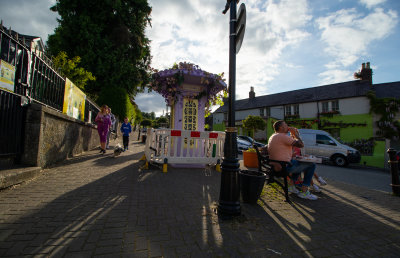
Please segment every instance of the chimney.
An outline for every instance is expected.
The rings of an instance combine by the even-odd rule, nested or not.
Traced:
[[[365,80],[369,81],[369,82],[372,87],[372,69],[370,67],[370,62],[367,62],[365,65],[363,62],[362,66],[361,75],[361,80]]]
[[[252,86],[251,85],[249,95],[249,99],[251,99],[255,98],[255,96],[254,87]]]
[[[354,77],[355,79],[359,79],[364,81],[368,81],[371,87],[372,87],[372,75],[373,73],[371,68],[370,67],[370,62],[366,62],[368,63],[362,63],[362,66],[361,71],[354,73]]]

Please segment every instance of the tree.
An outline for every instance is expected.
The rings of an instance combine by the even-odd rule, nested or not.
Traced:
[[[143,119],[144,118],[151,120],[155,120],[156,119],[155,112],[148,113],[146,112],[142,112]]]
[[[125,89],[116,87],[109,87],[107,88],[103,88],[99,97],[97,100],[97,104],[101,105],[106,104],[112,108],[112,113],[118,117],[122,121],[126,116],[129,121],[133,118],[135,114],[135,110],[133,105]]]
[[[153,126],[154,128],[165,127],[168,125],[168,119],[165,117],[160,117],[155,120],[153,120]]]
[[[152,125],[152,121],[148,119],[143,119],[140,124],[141,126],[146,127],[150,127]]]
[[[95,1],[89,0],[57,0],[55,5],[49,9],[60,14],[59,25],[55,30],[54,34],[50,35],[47,43],[49,55],[56,56],[60,51],[65,51],[68,56],[81,56],[81,64],[83,68],[91,72],[97,78],[96,83],[91,82],[85,87],[85,91],[96,100],[99,95],[107,93],[103,90],[110,87],[123,88],[129,97],[133,97],[139,92],[143,91],[149,80],[150,76],[149,72],[151,59],[149,41],[145,35],[145,28],[150,22],[151,8],[146,0],[120,0],[116,1],[102,0]],[[106,103],[112,106],[117,103]]]
[[[66,77],[71,80],[74,84],[82,90],[85,90],[85,86],[88,81],[93,81],[96,79],[92,74],[92,73],[87,71],[83,68],[78,66],[81,60],[81,59],[78,55],[71,59],[69,59],[65,51],[60,51],[57,56],[52,59],[54,66],[59,69],[62,76]]]
[[[243,123],[243,127],[252,131],[253,133],[253,137],[254,139],[255,131],[256,130],[264,130],[266,125],[264,120],[259,116],[255,116],[249,115],[246,119],[242,121]]]
[[[135,105],[135,111],[134,122],[135,126],[138,125],[140,125],[140,122],[143,120],[142,113],[138,107],[139,106]]]

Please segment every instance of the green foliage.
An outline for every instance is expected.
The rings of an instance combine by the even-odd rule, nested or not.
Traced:
[[[145,34],[145,28],[150,22],[151,8],[146,0],[119,0],[115,1],[105,0],[94,1],[90,0],[57,0],[51,10],[60,14],[59,25],[55,30],[54,34],[50,35],[47,44],[49,54],[54,56],[64,50],[68,56],[81,56],[81,64],[83,68],[93,73],[96,78],[96,83],[90,82],[86,85],[85,92],[92,96],[96,96],[111,85],[116,88],[122,88],[130,96],[135,96],[138,92],[142,92],[149,81],[150,76],[149,72],[151,59],[149,41]]]
[[[134,123],[136,125],[141,124],[139,123],[143,120],[142,113],[136,104],[134,107],[135,112]]]
[[[121,88],[113,87],[108,87],[110,88],[105,88],[100,92],[99,97],[97,102],[100,106],[104,104],[108,105],[112,109],[112,113],[119,118],[120,122],[125,118],[123,117],[128,117],[128,120],[131,121],[135,118],[135,108],[132,104],[128,95],[125,89]]]
[[[243,126],[245,129],[252,130],[253,134],[253,138],[254,136],[255,130],[264,130],[266,125],[265,121],[259,116],[255,116],[249,115],[246,119],[241,122],[243,122]]]
[[[265,128],[265,121],[259,116],[254,116],[250,115],[244,120],[243,121],[243,127],[250,130],[264,130]]]
[[[168,126],[168,119],[165,117],[160,117],[155,120],[153,120],[153,128],[165,127]]]
[[[69,79],[78,87],[82,90],[84,90],[86,85],[88,81],[95,81],[96,78],[92,75],[92,73],[85,70],[84,68],[78,67],[79,62],[80,64],[81,59],[78,55],[71,59],[69,59],[65,51],[60,51],[57,56],[52,59],[55,66],[60,69],[61,75]]]
[[[150,113],[142,112],[142,116],[143,118],[151,120],[155,120],[156,118],[155,113],[153,112]]]
[[[206,119],[211,113],[211,110],[213,106],[223,106],[224,104],[224,99],[227,99],[228,95],[228,92],[225,90],[222,91],[222,92],[215,95],[208,99],[208,102],[207,107],[205,110],[205,115]]]
[[[140,125],[144,127],[148,127],[152,126],[152,121],[148,119],[143,119],[140,124]]]
[[[380,119],[376,123],[379,129],[377,132],[377,135],[388,139],[399,139],[400,135],[400,122],[394,119],[400,110],[400,100],[395,98],[377,98],[373,91],[370,91],[366,94],[370,101],[370,113],[380,114]]]

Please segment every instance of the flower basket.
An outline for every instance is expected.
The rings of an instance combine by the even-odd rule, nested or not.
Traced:
[[[253,168],[257,168],[258,166],[258,159],[257,154],[256,152],[244,151],[243,152],[243,162],[245,167]]]

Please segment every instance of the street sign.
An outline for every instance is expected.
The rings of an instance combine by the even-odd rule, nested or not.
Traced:
[[[241,47],[243,41],[244,33],[245,35],[246,16],[246,10],[245,5],[243,2],[240,7],[237,15],[236,30],[236,43],[235,41],[236,47],[236,54],[238,53]]]

